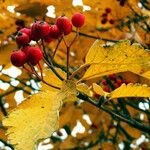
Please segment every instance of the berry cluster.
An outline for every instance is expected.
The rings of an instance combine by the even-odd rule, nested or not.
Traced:
[[[118,76],[114,74],[111,74],[106,77],[106,78],[101,81],[102,86],[104,91],[109,92],[110,92],[115,89],[119,87],[124,83],[126,84],[131,83],[129,81],[122,78],[122,76],[118,75],[120,76]]]
[[[103,79],[102,80],[100,83],[101,86],[105,92],[110,92],[116,89],[117,88],[119,88],[123,83],[128,84],[131,82],[125,79],[123,79],[123,77],[119,75],[113,74],[111,74],[107,76]],[[94,97],[99,99],[99,94],[98,96],[95,92]]]
[[[106,8],[104,13],[102,15],[101,23],[104,24],[105,24],[109,21],[110,24],[114,24],[116,22],[112,19],[108,19],[108,16],[111,12],[112,11],[111,8]]]
[[[40,61],[43,60],[54,72],[55,68],[53,66],[53,59],[60,43],[62,41],[64,41],[67,51],[67,61],[66,65],[67,75],[67,79],[69,79],[69,72],[68,74],[69,68],[69,57],[70,49],[72,45],[75,41],[79,34],[79,30],[83,25],[85,20],[85,16],[83,14],[79,13],[75,13],[72,17],[72,19],[71,20],[65,16],[63,15],[59,17],[56,19],[56,23],[53,25],[49,25],[47,22],[43,21],[37,21],[33,23],[31,27],[28,28],[21,26],[23,22],[21,21],[16,22],[17,26],[22,27],[19,31],[17,27],[16,40],[17,46],[21,49],[12,52],[11,57],[11,61],[13,65],[18,67],[22,67],[27,71],[33,74],[42,81],[46,84],[52,87],[57,88],[58,88],[46,82],[43,78],[43,70],[41,64],[40,66]],[[57,44],[53,54],[50,56],[47,52],[45,45],[45,43],[49,43],[55,39],[58,40],[58,44]],[[64,37],[72,32],[72,26],[76,27],[76,34],[74,38],[70,44],[66,42]],[[39,71],[40,69],[41,77],[38,73],[35,68],[35,65],[38,65]],[[30,41],[35,41],[36,45],[32,46]],[[57,75],[61,78],[61,77],[58,73]]]
[[[57,18],[56,23],[56,24],[50,26],[47,22],[43,21],[37,21],[29,28],[23,28],[18,31],[16,37],[16,42],[21,49],[13,52],[11,55],[11,60],[12,64],[18,67],[24,66],[25,63],[27,63],[34,66],[35,64],[36,66],[43,57],[43,53],[41,48],[36,46],[30,46],[30,41],[32,40],[37,42],[42,40],[48,43],[49,43],[54,39],[58,39],[64,35],[67,35],[71,33],[72,31],[72,25],[78,28],[82,27],[84,23],[85,17],[83,14],[79,13],[75,13],[72,18],[72,20],[71,20],[65,16],[61,16]]]

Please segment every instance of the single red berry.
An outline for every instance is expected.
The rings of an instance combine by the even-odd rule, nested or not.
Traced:
[[[28,61],[31,65],[35,65],[39,63],[39,62],[43,57],[42,50],[38,47],[31,47],[28,49],[28,53],[27,57]]]
[[[120,79],[116,79],[116,83],[120,85],[124,82]]]
[[[127,80],[122,81],[126,84],[129,84],[131,82]]]
[[[34,33],[34,35],[31,30],[31,40],[36,41],[40,40],[40,38],[39,34]]]
[[[72,17],[72,21],[71,19],[73,26],[74,26],[78,28],[83,26],[85,21],[85,16],[81,13],[75,13]]]
[[[108,86],[104,86],[103,89],[105,92],[110,92],[111,91],[109,87]]]
[[[40,38],[39,34],[36,32],[35,31],[36,23],[32,23],[34,24],[31,26],[31,40],[38,41]]]
[[[58,39],[62,34],[62,33],[57,26],[58,25],[52,25],[51,27],[50,25],[50,30],[49,35],[51,38]]]
[[[110,80],[115,80],[116,79],[116,75],[115,74],[112,74],[108,75],[108,76]]]
[[[62,33],[64,33],[64,35],[67,35],[71,33],[72,29],[72,25],[70,20],[65,16],[61,16],[57,18],[56,23],[57,26]]]
[[[109,22],[110,24],[114,24],[116,22],[112,19],[110,19]]]
[[[107,13],[103,13],[102,16],[103,18],[107,18],[108,14],[107,16]]]
[[[43,21],[38,21],[34,23],[31,28],[31,36],[35,38],[37,36],[38,36],[37,39],[43,38],[47,36],[49,34],[50,28],[49,24]]]
[[[106,8],[105,11],[107,13],[111,13],[111,8]]]
[[[46,36],[44,39],[45,42],[48,43],[52,42],[53,40],[50,36]]]
[[[15,66],[19,67],[23,66],[26,62],[27,59],[25,53],[24,52],[19,50],[20,51],[14,51],[11,55],[11,63]]]
[[[21,28],[19,32],[24,33],[26,33],[30,38],[31,36],[31,29],[29,28],[22,28],[22,30]]]
[[[114,85],[115,89],[121,86],[119,85],[121,84],[116,83],[114,83]]]
[[[102,24],[106,24],[107,22],[107,18],[103,18],[101,21]]]
[[[30,42],[30,38],[29,37],[26,33],[18,32],[18,34],[16,36],[16,41],[19,46],[23,46],[29,43]]]
[[[107,81],[104,79],[103,78],[102,83],[103,85],[107,85]]]

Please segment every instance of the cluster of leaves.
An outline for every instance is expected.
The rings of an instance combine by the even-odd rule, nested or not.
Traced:
[[[34,149],[39,142],[39,140],[51,137],[48,143],[42,142],[43,146],[46,144],[52,144],[54,149],[107,149],[118,149],[120,142],[124,147],[124,149],[129,149],[131,145],[145,149],[150,149],[149,141],[150,125],[150,102],[148,98],[150,94],[149,82],[150,78],[150,64],[149,66],[150,55],[149,51],[136,44],[132,44],[128,41],[119,42],[111,47],[107,42],[116,42],[121,39],[128,39],[139,42],[144,47],[149,48],[150,37],[149,14],[149,6],[147,1],[137,1],[129,0],[125,1],[123,7],[118,0],[93,1],[83,0],[84,6],[72,6],[72,0],[56,1],[47,0],[41,1],[35,0],[25,1],[6,1],[0,2],[1,7],[0,11],[3,12],[0,16],[1,43],[0,58],[2,67],[0,77],[1,83],[10,84],[7,90],[0,90],[1,121],[3,115],[7,116],[7,112],[10,112],[7,118],[3,120],[3,125],[8,126],[7,132],[9,139],[16,149]],[[70,63],[71,81],[63,82],[49,69],[44,69],[45,81],[62,89],[61,90],[55,89],[41,83],[40,92],[29,97],[27,97],[40,89],[32,86],[32,82],[39,83],[38,80],[26,72],[22,71],[22,73],[16,77],[12,77],[4,72],[11,68],[9,57],[11,50],[18,48],[14,43],[12,34],[16,35],[16,30],[23,26],[32,22],[34,17],[38,19],[44,18],[47,21],[52,24],[55,22],[55,18],[45,16],[47,10],[45,9],[50,5],[55,6],[55,15],[58,16],[64,13],[70,17],[75,11],[83,11],[86,4],[91,9],[83,12],[86,17],[86,22],[80,35],[79,40],[76,42],[71,50]],[[60,43],[59,47],[53,63],[58,73],[64,78],[66,77],[66,71],[65,67],[66,61],[66,51],[64,48],[64,43]],[[113,82],[107,75],[116,74],[124,79],[130,80],[131,84],[122,84],[119,88],[115,89]],[[102,16],[106,8],[111,8],[111,12],[108,19],[114,19],[114,24],[107,23],[103,25],[101,22]],[[18,106],[14,97],[18,90],[23,91],[23,95],[28,98]],[[7,138],[4,133],[6,132],[6,127],[1,126],[0,131],[0,139],[8,146],[13,147],[7,143]],[[107,81],[108,85],[111,90],[109,93],[102,89],[101,82],[104,77]],[[77,124],[81,124],[85,129],[74,136],[73,131]],[[46,45],[47,53],[52,53],[56,45],[54,40],[52,44]],[[15,5],[15,13],[10,13],[7,9],[9,5]],[[137,146],[137,139],[143,136],[147,139]],[[68,37],[66,37],[66,41],[70,42],[74,33]],[[18,81],[17,87],[12,84],[13,80]],[[90,49],[89,48],[95,39],[102,39],[96,41]],[[142,8],[137,7],[139,2],[142,6]],[[9,104],[9,108],[5,108],[6,104]],[[68,137],[63,138],[64,133]],[[138,107],[141,105],[147,108]],[[90,121],[84,119],[88,117]],[[19,17],[16,13],[20,13]],[[7,20],[7,24],[3,22]],[[60,116],[58,115],[60,110]]]

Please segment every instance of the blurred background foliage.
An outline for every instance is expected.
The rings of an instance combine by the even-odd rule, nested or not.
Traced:
[[[40,85],[38,79],[33,79],[26,71],[13,67],[10,62],[10,55],[12,51],[18,49],[14,39],[17,31],[25,26],[29,27],[34,20],[44,20],[53,25],[57,16],[64,14],[70,18],[76,12],[82,12],[86,18],[85,24],[80,33],[80,37],[71,50],[71,66],[76,68],[83,64],[86,55],[89,48],[96,39],[101,39],[101,44],[111,44],[123,39],[128,39],[132,42],[138,42],[146,48],[150,48],[150,0],[67,0],[0,0],[0,109],[0,120],[12,109],[16,107],[23,99],[32,94],[38,92]],[[71,149],[112,150],[116,149],[125,150],[131,149],[142,150],[146,150],[150,149],[150,144],[149,133],[145,133],[129,126],[114,117],[110,116],[106,113],[85,102],[80,101],[78,102],[69,102],[63,105],[60,115],[60,130],[54,133],[52,137],[41,142],[38,148],[43,150],[52,149]],[[150,99],[141,99],[138,101],[134,98],[121,101],[125,106],[123,113],[143,123],[150,124]],[[117,74],[115,78],[134,83],[144,83],[150,85],[149,81],[132,73],[126,72],[121,74]],[[66,59],[66,51],[64,48],[64,44],[62,43],[55,58],[55,65],[65,65]],[[14,149],[7,141],[7,137],[5,135],[5,130],[0,121],[0,149]],[[52,52],[54,49],[57,41],[53,41],[52,43],[46,45]],[[108,82],[111,88],[115,81],[108,77],[104,77]],[[112,104],[114,109],[118,109],[118,106],[122,111],[122,105],[116,102]],[[67,41],[73,39],[75,29],[73,29],[73,33],[66,37]],[[98,83],[104,86],[102,82],[102,78],[95,79]],[[106,13],[107,8],[111,9],[111,13]],[[93,80],[86,83],[90,86]]]

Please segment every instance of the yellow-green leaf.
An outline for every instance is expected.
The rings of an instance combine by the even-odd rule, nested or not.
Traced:
[[[59,99],[55,97],[57,93],[56,92],[44,91],[46,92],[41,92],[34,95],[28,98],[9,114],[8,117],[3,119],[3,125],[8,127],[7,134],[11,144],[15,145],[16,150],[32,150],[36,148],[36,145],[39,140],[42,139],[50,137],[53,132],[58,129],[58,124],[59,110],[61,106],[61,99]]]
[[[126,85],[127,84],[122,84],[121,87],[118,88],[112,92],[108,95],[110,98],[111,99],[117,98],[130,97],[150,97],[150,87],[145,86],[147,85],[134,84],[130,84]]]
[[[61,88],[62,86],[62,82],[55,74],[51,69],[44,69],[43,73],[44,71],[44,80],[48,83],[54,86]],[[41,90],[46,91],[44,90],[58,91],[58,90],[49,86],[44,83],[41,82],[42,88],[41,86]],[[61,70],[62,69],[56,68],[57,73],[63,78],[66,79],[66,73]]]
[[[101,87],[102,86],[100,86],[95,83],[93,83],[93,91],[97,94],[101,96],[106,96],[110,93],[105,92]]]
[[[73,81],[69,80],[68,81],[64,81],[62,85],[62,87],[60,93],[58,94],[61,100],[64,101],[74,101],[79,99],[76,97],[76,85]]]
[[[85,94],[89,96],[92,96],[92,94],[89,87],[84,83],[79,83],[81,84],[77,84],[77,90],[79,90],[79,91],[84,93]]]
[[[149,74],[144,74],[146,72],[150,70],[150,52],[146,50],[137,44],[132,44],[128,41],[121,41],[116,44],[112,46],[104,47],[99,44],[99,42],[101,41],[97,40],[90,49],[86,57],[86,63],[85,65],[89,64],[90,66],[84,75],[82,79],[82,80],[85,79],[86,80],[102,76],[114,73],[116,73],[128,71],[133,72],[142,76],[143,75],[143,73],[146,78],[150,79],[150,78]]]

